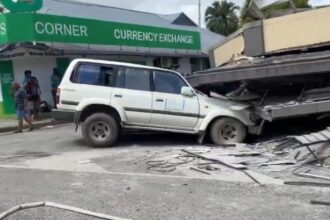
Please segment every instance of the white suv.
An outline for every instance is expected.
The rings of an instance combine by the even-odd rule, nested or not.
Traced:
[[[82,132],[84,139],[93,147],[105,147],[114,145],[122,129],[140,129],[195,134],[200,135],[200,142],[204,138],[205,134],[209,134],[213,142],[220,145],[244,141],[248,131],[252,131],[255,124],[249,106],[220,99],[211,98],[193,89],[179,73],[172,71],[153,67],[116,62],[85,59],[75,59],[69,66],[59,87],[57,97],[58,109],[53,112],[55,119],[72,119],[78,125],[82,124]]]

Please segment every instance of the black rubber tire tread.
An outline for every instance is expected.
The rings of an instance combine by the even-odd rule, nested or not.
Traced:
[[[238,143],[242,143],[245,139],[247,135],[247,130],[245,126],[239,121],[233,118],[223,117],[225,118],[220,118],[215,121],[214,122],[210,130],[210,136],[211,140],[214,144],[221,145]],[[227,125],[229,124],[235,127],[237,131],[237,135],[235,139],[231,141],[229,141],[222,137],[220,130],[225,126]]]
[[[118,124],[114,118],[110,115],[103,113],[95,113],[87,117],[82,126],[82,133],[83,137],[88,144],[93,147],[98,148],[113,147],[117,140],[119,135],[119,129]],[[102,141],[97,141],[91,137],[90,130],[90,126],[97,121],[100,121],[107,124],[110,128],[110,133],[109,137]]]

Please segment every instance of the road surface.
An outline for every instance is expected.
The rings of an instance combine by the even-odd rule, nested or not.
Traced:
[[[85,145],[79,134],[74,132],[73,125],[42,129],[29,133],[0,135],[0,213],[20,203],[43,201],[50,201],[60,203],[120,217],[135,219],[167,219],[174,220],[178,219],[214,220],[218,219],[245,220],[259,219],[272,220],[287,219],[328,220],[330,215],[330,209],[326,207],[309,205],[311,199],[330,200],[330,190],[326,188],[304,187],[294,187],[278,185],[269,185],[262,187],[254,184],[237,181],[224,181],[217,179],[208,179],[201,176],[190,176],[180,172],[169,174],[158,173],[147,170],[144,159],[160,152],[170,151],[177,148],[188,148],[196,145],[194,136],[170,134],[146,135],[131,135],[122,137],[118,147],[107,149],[92,149]],[[94,219],[71,213],[47,208],[41,208],[20,212],[7,219],[53,219],[57,220],[68,219]]]

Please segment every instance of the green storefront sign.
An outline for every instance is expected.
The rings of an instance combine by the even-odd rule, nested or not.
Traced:
[[[2,3],[5,8],[12,12],[30,12],[37,11],[42,8],[43,2],[42,0],[1,0]]]
[[[153,48],[184,49],[191,50],[201,50],[200,34],[196,31],[188,31],[140,25],[94,20],[60,16],[26,13],[9,13],[0,16],[0,44],[9,43],[33,41],[38,42],[50,42],[73,43],[108,45],[127,46]]]

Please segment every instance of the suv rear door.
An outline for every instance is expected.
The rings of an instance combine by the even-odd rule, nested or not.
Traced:
[[[116,86],[113,91],[111,101],[111,105],[122,108],[125,113],[128,123],[132,125],[146,125],[150,124],[151,114],[152,97],[151,86],[151,71],[146,69],[138,68],[127,67],[123,67],[118,69],[117,75]]]
[[[106,100],[110,103],[110,99],[112,90],[112,85],[114,82],[115,71],[115,67],[111,66],[91,63],[79,63],[73,72],[70,78],[70,81],[68,82],[61,83],[61,91],[62,89],[60,100],[61,98],[61,108],[69,110],[75,110],[81,101],[88,99],[92,99],[96,98]]]
[[[153,83],[154,87],[153,98],[153,111],[151,119],[151,124],[155,126],[162,126],[172,128],[191,130],[196,126],[199,116],[199,102],[197,96],[190,97],[186,97],[181,95],[181,91],[182,87],[188,86],[186,82],[177,74],[171,72],[155,70],[153,74]]]

